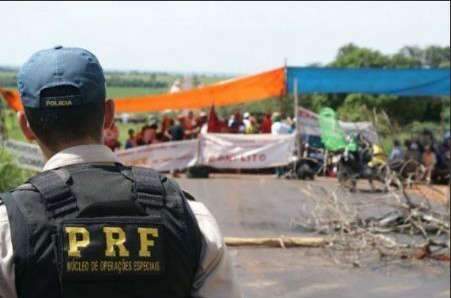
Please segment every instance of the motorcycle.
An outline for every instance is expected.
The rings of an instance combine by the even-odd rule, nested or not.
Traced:
[[[382,148],[378,145],[372,144],[361,135],[357,135],[356,137],[348,136],[347,139],[347,143],[344,149],[338,157],[337,170],[337,177],[339,182],[343,187],[348,188],[352,191],[356,191],[356,188],[358,179],[367,179],[370,185],[372,191],[375,191],[374,181],[380,181],[384,186],[382,191],[387,192],[391,184],[398,182],[396,176],[392,173],[390,168],[387,163],[387,158]]]
[[[324,151],[323,146],[320,142],[319,138],[311,136],[302,143],[301,148],[301,156],[300,160],[296,163],[296,171],[295,169],[297,179],[305,180],[307,179],[314,180],[315,176],[319,174],[323,168],[324,160]]]

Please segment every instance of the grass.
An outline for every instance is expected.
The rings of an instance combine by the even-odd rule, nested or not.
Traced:
[[[108,87],[107,90],[107,97],[112,98],[116,98],[132,96],[139,96],[143,95],[156,94],[165,93],[169,90],[165,89],[157,89],[141,87]]]

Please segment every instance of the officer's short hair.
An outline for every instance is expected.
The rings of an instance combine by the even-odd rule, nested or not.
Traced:
[[[89,138],[96,140],[101,140],[102,134],[105,109],[105,98],[97,102],[75,106],[56,108],[24,108],[26,116],[32,130],[39,139],[45,145],[51,149],[56,149],[68,142],[72,142],[80,139]],[[41,91],[41,97],[63,97],[67,96],[80,95],[78,89],[69,85],[63,85],[61,86],[47,88]]]

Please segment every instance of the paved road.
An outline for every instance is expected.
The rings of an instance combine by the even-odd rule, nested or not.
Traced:
[[[330,297],[407,297],[412,298],[435,297],[450,297],[450,275],[449,264],[419,261],[403,261],[387,264],[376,263],[360,268],[353,268],[348,264],[336,264],[330,252],[324,249],[290,249],[236,248],[229,250],[233,257],[234,265],[246,297],[260,298],[279,297],[313,297],[317,298]],[[322,196],[338,187],[333,180],[323,180],[310,182],[279,180],[269,176],[217,175],[210,179],[177,179],[182,187],[193,194],[199,200],[205,203],[214,214],[225,236],[265,236],[296,235],[307,233],[297,227],[296,223],[311,215],[313,204],[312,198]],[[363,191],[350,198],[358,208],[373,215],[383,214],[386,210],[379,203],[389,198],[381,194],[376,195]]]
[[[295,297],[310,298],[324,298],[328,297],[339,298],[361,298],[366,297],[395,298],[410,297],[408,298],[450,297],[449,284],[450,273],[448,267],[442,264],[432,263],[414,263],[408,264],[404,263],[358,269],[333,263],[327,252],[321,249],[289,249],[285,250],[240,248],[235,250],[231,250],[241,285],[247,297],[261,298],[272,297],[291,298]]]

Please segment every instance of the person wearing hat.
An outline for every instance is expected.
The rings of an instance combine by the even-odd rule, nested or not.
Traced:
[[[123,166],[103,143],[103,129],[111,126],[114,119],[114,101],[105,99],[105,80],[103,71],[96,57],[86,50],[77,48],[58,47],[37,52],[25,63],[18,75],[18,85],[24,109],[18,116],[23,133],[29,139],[37,142],[47,160],[43,171],[12,191],[0,195],[0,294],[1,298],[122,297],[180,297],[241,297],[221,234],[214,218],[204,205],[196,201],[173,181],[149,169]]]

